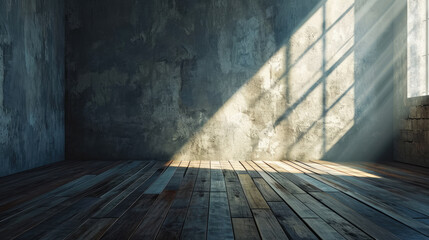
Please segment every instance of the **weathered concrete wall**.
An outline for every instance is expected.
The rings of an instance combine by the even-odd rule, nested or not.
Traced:
[[[64,6],[64,2],[56,0],[6,0],[0,2],[0,176],[9,174],[64,159]]]
[[[391,55],[393,47],[390,43],[392,19],[386,17],[396,15],[398,10],[390,8],[398,1],[286,0],[253,0],[249,1],[205,0],[196,1],[154,0],[143,1],[133,0],[67,1],[66,8],[66,62],[67,74],[66,121],[67,157],[74,159],[142,159],[153,158],[163,160],[171,158],[232,160],[267,159],[287,159],[369,160],[391,152],[392,132],[392,70]]]
[[[412,30],[407,29],[407,8],[403,8],[400,14],[396,20],[395,28],[395,32],[397,36],[395,40],[395,57],[396,61],[395,68],[395,96],[394,98],[395,102],[394,117],[395,123],[394,127],[395,135],[395,150],[394,155],[396,161],[429,167],[429,97],[421,97],[407,98],[407,88],[407,33]]]

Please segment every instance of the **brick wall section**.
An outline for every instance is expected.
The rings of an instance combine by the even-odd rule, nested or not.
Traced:
[[[396,144],[396,148],[397,160],[408,163],[418,165],[425,166],[429,166],[429,106],[413,106],[409,108],[409,113],[407,118],[402,120],[400,124],[400,132]]]

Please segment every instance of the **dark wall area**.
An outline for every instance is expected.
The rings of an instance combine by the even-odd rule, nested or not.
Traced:
[[[0,176],[24,170],[64,159],[64,20],[64,2],[57,0],[6,0],[0,2]]]
[[[394,48],[392,40],[397,38],[392,30],[404,4],[401,0],[378,1],[268,0],[237,1],[215,0],[146,0],[78,0],[66,2],[66,156],[71,159],[166,159],[173,158],[209,160],[290,159],[365,160],[392,159],[393,129],[393,80]]]
[[[125,0],[82,1],[67,1],[67,41],[66,45],[67,51],[67,127],[66,131],[67,147],[67,157],[81,159],[145,159],[149,158],[162,159],[170,157],[183,146],[248,79],[252,77],[277,49],[281,42],[276,42],[274,31],[277,11],[275,1],[195,1],[153,0],[147,1]],[[286,30],[292,27],[283,20],[277,28]],[[303,5],[309,12],[318,1],[308,1],[308,6]]]

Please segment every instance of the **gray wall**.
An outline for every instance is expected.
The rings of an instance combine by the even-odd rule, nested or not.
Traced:
[[[6,0],[0,2],[0,176],[32,168],[64,159],[64,19],[64,2],[56,0]]]
[[[410,29],[407,30],[407,10],[405,7],[397,20],[395,31],[398,37],[395,43],[395,52],[398,60],[395,66],[395,109],[394,114],[395,123],[394,127],[395,131],[395,160],[401,162],[429,167],[429,97],[425,96],[426,97],[407,98],[407,33]]]
[[[268,159],[286,159],[370,160],[391,158],[393,133],[393,57],[394,53],[392,24],[400,12],[401,0],[375,1],[311,0],[253,0],[249,1],[205,0],[90,0],[66,1],[66,144],[66,156],[71,159],[203,159],[231,160]]]

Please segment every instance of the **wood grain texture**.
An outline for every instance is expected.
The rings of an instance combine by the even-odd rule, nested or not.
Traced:
[[[63,162],[6,177],[0,179],[0,239],[245,239],[400,239],[414,240],[429,239],[429,202],[428,169],[396,163],[386,165],[377,163],[334,163],[316,160],[304,162],[290,161],[170,161],[166,162],[138,161],[108,162],[104,161],[84,162]]]

